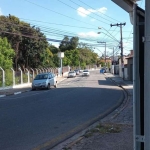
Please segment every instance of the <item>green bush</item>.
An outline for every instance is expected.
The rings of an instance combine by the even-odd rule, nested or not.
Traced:
[[[23,83],[27,83],[28,81],[28,75],[29,74],[25,73],[23,75]]]
[[[0,87],[2,87],[2,71],[0,71]]]
[[[6,69],[5,72],[5,86],[12,86],[13,84],[13,74],[12,70],[8,69]]]

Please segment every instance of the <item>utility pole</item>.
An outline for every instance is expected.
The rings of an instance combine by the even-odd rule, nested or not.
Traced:
[[[114,46],[113,48],[113,63],[114,61]]]
[[[121,65],[122,69],[123,81],[124,79],[124,66],[123,53],[123,45],[122,32],[122,26],[124,25],[125,27],[126,23],[122,23],[118,24],[119,23],[115,24],[110,24],[111,28],[113,26],[119,26],[120,28],[120,33],[121,39],[120,43],[121,53]]]
[[[97,42],[100,43],[104,43],[105,45],[105,57],[104,55],[105,59],[105,69],[106,67],[106,42]]]

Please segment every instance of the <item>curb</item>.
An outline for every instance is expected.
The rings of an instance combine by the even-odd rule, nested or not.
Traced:
[[[108,76],[104,74],[104,75],[117,85],[119,87],[123,89],[124,95],[126,95],[124,101],[123,107],[114,115],[110,118],[113,119],[117,117],[127,106],[129,102],[130,98],[130,94],[128,90],[127,90],[120,84],[119,84],[114,80],[110,77],[108,77]],[[128,86],[127,83],[126,85]]]
[[[0,95],[0,98],[8,96],[21,94],[27,92],[32,91],[30,90],[26,90],[24,91],[20,91],[16,92],[3,95]]]
[[[115,118],[127,107],[130,97],[129,98],[129,93],[126,89],[122,87],[122,85],[117,84],[115,81],[106,75],[104,74],[108,78],[112,81],[113,81],[115,85],[119,87],[123,90],[123,96],[124,94],[123,98],[124,97],[121,103],[120,104],[118,103],[119,104],[118,107],[117,107],[114,109],[109,113],[107,113],[107,115],[104,115],[103,118],[100,119],[102,119],[106,116],[110,114],[117,108],[121,106],[123,103],[123,107],[116,113],[112,116],[110,120]],[[64,147],[62,148],[66,149],[69,149],[75,144],[85,138],[84,137],[83,135],[81,136],[75,140],[69,143]]]
[[[21,91],[19,91],[11,93],[0,95],[0,99],[1,98],[8,96],[16,95],[21,94],[27,92],[32,91],[30,88],[29,90]],[[63,77],[65,78],[63,78],[59,81],[58,82],[57,80],[58,84],[68,78]]]

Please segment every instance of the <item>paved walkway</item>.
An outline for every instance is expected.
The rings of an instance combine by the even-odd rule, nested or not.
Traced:
[[[126,96],[125,100],[121,106],[109,115],[104,118],[105,119],[100,120],[99,125],[102,127],[98,128],[100,126],[95,127],[94,126],[91,130],[85,131],[87,132],[75,141],[66,144],[64,147],[65,148],[69,150],[133,150],[133,94],[132,96],[133,88],[133,83],[129,81],[123,81],[123,79],[116,75],[113,75],[109,73],[105,73],[106,78],[108,78],[113,82],[114,82],[119,86],[125,89],[127,97]],[[109,125],[109,130],[102,132],[104,128],[108,127]],[[119,133],[118,131],[119,128]]]

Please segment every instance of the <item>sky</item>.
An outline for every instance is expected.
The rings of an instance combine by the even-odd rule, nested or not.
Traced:
[[[118,49],[120,38],[120,27],[114,26],[111,27],[110,24],[126,23],[122,30],[123,40],[124,54],[128,55],[133,48],[133,27],[130,21],[129,14],[122,9],[117,5],[110,0],[42,0],[44,1],[38,0],[0,0],[0,15],[8,16],[9,14],[13,15],[17,17],[22,21],[28,22],[32,26],[39,27],[46,37],[50,39],[61,40],[66,36],[70,38],[75,36],[79,36],[79,42],[85,43],[91,48],[100,56],[104,53],[105,48],[104,46],[105,44],[100,42],[106,42],[106,50],[108,55],[112,55],[113,49],[116,55],[121,53],[119,47]],[[138,1],[138,5],[144,9],[145,7],[145,0]],[[48,42],[58,47],[61,42],[54,42],[50,41]]]

